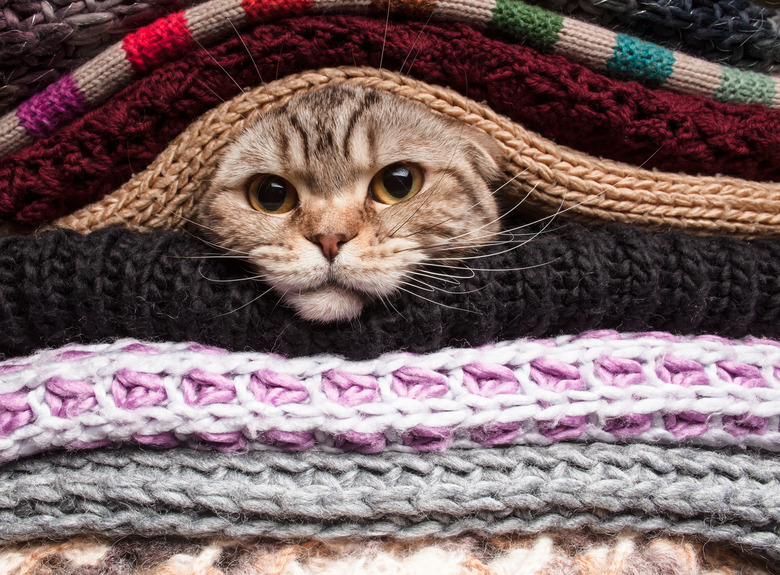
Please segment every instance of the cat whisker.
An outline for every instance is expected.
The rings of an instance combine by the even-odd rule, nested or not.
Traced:
[[[260,299],[272,291],[273,291],[273,288],[269,288],[263,292],[259,295],[248,302],[230,311],[214,316],[212,317],[215,318],[222,317],[238,311],[252,304]]]
[[[526,169],[512,177],[490,193],[490,195],[476,202],[458,214],[455,214],[439,222],[410,233],[401,237],[408,238],[418,234],[426,232],[452,220],[456,216],[468,211],[474,208],[493,196],[527,171],[527,167]],[[507,215],[526,200],[537,186],[534,186],[523,199],[515,205],[512,209],[495,219],[476,229],[461,235],[466,235],[482,229]],[[455,236],[455,239],[462,236]]]
[[[401,285],[406,285],[413,288],[417,287],[421,289],[425,289],[425,291],[432,292],[438,291],[444,293],[452,295],[464,295],[478,292],[485,289],[488,286],[486,285],[476,288],[469,290],[453,291],[445,289],[440,287],[436,287],[425,284],[429,289],[424,288],[420,288],[420,286],[414,285],[407,282],[401,282]]]
[[[396,289],[407,293],[413,296],[418,298],[429,302],[441,307],[458,311],[480,315],[479,312],[445,304],[436,301],[425,297],[412,291],[406,289],[400,286],[399,285]]]
[[[518,267],[514,268],[480,268],[480,271],[489,272],[503,272],[524,271],[532,269],[540,268],[551,264],[559,260],[561,258],[555,258],[553,259],[542,263],[525,266]]]
[[[266,275],[258,275],[245,277],[226,279],[220,279],[210,278],[204,275],[200,269],[198,271],[200,277],[207,281],[215,283],[233,283],[247,281],[262,281],[266,279]]]
[[[445,169],[441,170],[438,181],[430,186],[427,194],[425,194],[422,201],[413,212],[390,232],[381,238],[380,243],[384,241],[388,237],[392,237],[406,225],[432,198],[442,181],[445,175],[449,170],[454,160],[457,150],[453,149]],[[466,127],[466,125],[464,124],[460,126],[459,136],[462,134]]]
[[[261,85],[265,85],[265,83],[260,72],[256,62],[253,57],[247,45],[244,41],[241,35],[231,20],[229,20],[230,25],[236,34],[240,41],[244,47],[256,71],[261,84]]]
[[[201,42],[199,42],[193,35],[192,39],[217,65],[225,74],[236,86],[239,90],[240,94],[245,92],[244,87],[241,86],[233,77],[205,47]],[[251,103],[255,111],[259,113],[257,106],[252,100]]]
[[[467,276],[461,276],[453,274],[446,274],[434,272],[426,270],[421,270],[412,270],[408,273],[413,274],[420,275],[427,278],[447,283],[456,284],[460,283],[460,280],[469,279],[473,278],[474,274]]]
[[[386,20],[384,29],[383,42],[380,58],[379,66],[380,76],[383,65],[383,61],[386,44],[387,35],[389,26],[391,1],[387,0],[387,7]]]
[[[423,33],[430,22],[435,11],[431,11],[426,21],[423,25],[413,43],[407,55],[399,69],[399,73],[404,74],[409,74],[416,60],[417,56],[419,56],[420,50],[418,50],[411,62],[407,71],[405,73],[403,70],[409,58]]]

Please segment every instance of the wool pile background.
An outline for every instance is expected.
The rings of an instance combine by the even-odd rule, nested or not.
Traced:
[[[776,573],[780,557],[780,165],[780,31],[777,11],[740,0],[546,1],[536,6],[517,1],[213,0],[206,2],[108,0],[92,2],[6,0],[0,8],[0,380],[0,573],[103,574],[403,573],[692,574]],[[232,260],[199,259],[211,250],[184,228],[227,141],[265,110],[300,92],[334,82],[364,84],[418,101],[491,135],[529,194],[523,207],[542,230],[510,251],[479,260],[457,290],[398,295],[391,309],[372,305],[352,324],[322,326],[303,321],[255,282],[234,282],[246,272]]]

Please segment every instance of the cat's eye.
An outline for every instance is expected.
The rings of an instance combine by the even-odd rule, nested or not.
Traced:
[[[282,214],[290,211],[297,205],[298,197],[295,188],[286,180],[279,176],[266,174],[255,177],[250,183],[248,190],[248,199],[253,208],[258,211],[269,214]]]
[[[413,164],[401,163],[395,163],[382,169],[372,178],[369,191],[373,199],[384,204],[392,205],[412,198],[422,188],[423,178],[421,169]]]

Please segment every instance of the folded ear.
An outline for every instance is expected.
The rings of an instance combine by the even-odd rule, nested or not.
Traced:
[[[509,169],[509,161],[498,142],[491,136],[479,128],[470,127],[469,132],[475,168],[486,182],[490,185],[492,190],[500,189],[498,194],[503,197],[507,195],[517,195],[522,184],[516,180],[512,180],[513,176]]]

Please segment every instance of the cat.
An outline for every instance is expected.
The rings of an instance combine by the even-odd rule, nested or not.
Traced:
[[[241,254],[300,317],[317,322],[349,321],[359,316],[365,306],[440,275],[427,267],[451,264],[494,239],[500,230],[499,203],[493,191],[505,180],[502,155],[493,139],[477,129],[438,113],[419,103],[383,91],[345,84],[331,84],[297,96],[259,118],[227,146],[215,175],[201,202],[196,221],[211,241],[232,254]]]

